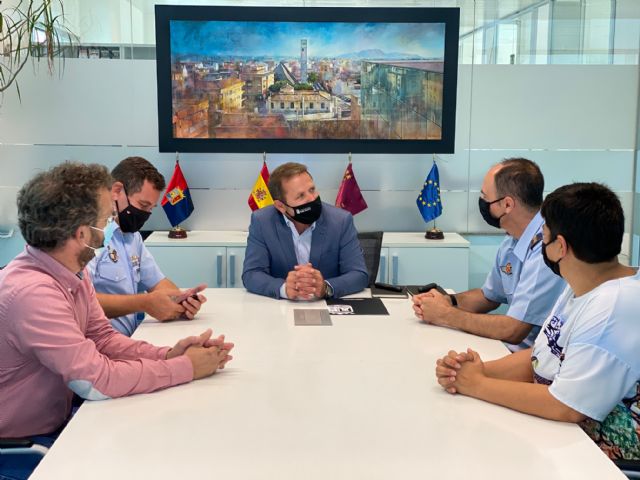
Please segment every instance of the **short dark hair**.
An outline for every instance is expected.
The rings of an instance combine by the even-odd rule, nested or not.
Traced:
[[[604,185],[597,183],[575,183],[560,187],[546,197],[542,205],[541,213],[551,234],[553,239],[558,235],[562,235],[571,247],[576,258],[588,263],[598,263],[612,260],[620,253],[624,230],[624,213],[619,199],[616,194]]]
[[[166,185],[164,178],[154,166],[147,160],[141,157],[134,156],[128,157],[123,160],[112,170],[111,174],[115,181],[118,181],[123,183],[127,195],[131,195],[141,190],[145,180],[149,181],[157,191],[163,191]]]
[[[35,176],[22,187],[17,196],[18,222],[23,237],[28,245],[46,251],[54,250],[72,237],[80,226],[96,224],[100,208],[99,199],[101,189],[110,189],[113,181],[106,167],[100,165],[65,162]]]
[[[503,197],[507,195],[515,197],[531,210],[538,210],[542,204],[544,187],[544,179],[540,169],[537,164],[530,160],[523,158],[509,158],[500,162],[501,167],[496,173],[494,179],[498,197]]]
[[[284,193],[282,187],[282,181],[305,172],[311,177],[306,166],[302,164],[294,162],[289,162],[281,165],[271,172],[268,186],[271,197],[275,200],[283,201],[284,197]]]

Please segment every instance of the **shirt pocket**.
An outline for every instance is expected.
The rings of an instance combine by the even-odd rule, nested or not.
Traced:
[[[99,265],[99,267],[96,272],[97,276],[102,279],[114,282],[121,282],[127,279],[128,277],[126,270],[124,266],[112,263],[105,262]]]

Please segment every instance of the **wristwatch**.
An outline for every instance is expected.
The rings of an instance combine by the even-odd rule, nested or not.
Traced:
[[[324,298],[332,298],[334,294],[334,290],[332,286],[330,285],[328,281],[324,280],[324,283],[326,287]]]

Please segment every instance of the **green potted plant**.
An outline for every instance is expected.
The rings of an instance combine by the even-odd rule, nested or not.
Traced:
[[[63,50],[72,48],[74,36],[64,25],[64,9],[63,0],[15,0],[9,3],[14,6],[4,6],[2,0],[0,0],[0,94],[15,84],[20,98],[20,91],[16,79],[30,59],[46,59],[50,74],[54,70],[56,59],[63,59]],[[5,5],[10,2],[4,1]]]

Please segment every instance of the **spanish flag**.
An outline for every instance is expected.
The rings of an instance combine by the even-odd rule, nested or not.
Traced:
[[[262,208],[274,203],[268,188],[269,176],[269,172],[265,161],[263,162],[263,166],[258,176],[250,195],[248,199],[248,204],[252,211]]]

